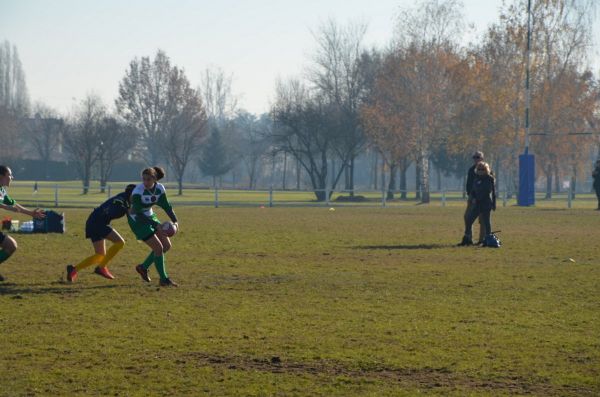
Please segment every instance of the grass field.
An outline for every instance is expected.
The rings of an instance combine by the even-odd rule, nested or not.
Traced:
[[[85,271],[72,286],[64,282],[64,266],[91,254],[91,244],[84,239],[83,224],[90,209],[66,209],[69,231],[64,235],[15,235],[20,250],[0,267],[7,281],[0,285],[0,396],[153,396],[276,396],[549,395],[600,396],[600,213],[587,209],[501,207],[493,218],[494,229],[502,229],[503,249],[453,247],[460,240],[463,205],[445,207],[408,205],[397,208],[265,208],[177,207],[181,227],[167,260],[171,277],[181,285],[176,290],[143,283],[132,268],[148,253],[144,245],[136,242],[123,219],[114,224],[129,242],[110,266],[117,279],[111,282]]]

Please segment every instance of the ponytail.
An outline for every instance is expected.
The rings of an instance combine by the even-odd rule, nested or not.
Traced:
[[[157,166],[153,166],[155,167],[151,167],[155,170],[156,174],[156,177],[157,181],[163,179],[165,175],[165,172],[163,168]]]

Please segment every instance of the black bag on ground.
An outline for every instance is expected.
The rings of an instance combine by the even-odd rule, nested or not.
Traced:
[[[33,219],[34,224],[33,233],[65,233],[65,222],[64,213],[58,213],[52,210],[44,211],[46,215],[44,219]]]

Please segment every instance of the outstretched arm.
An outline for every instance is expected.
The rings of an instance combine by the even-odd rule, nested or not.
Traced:
[[[23,213],[37,219],[43,219],[45,216],[45,211],[41,209],[37,208],[32,210],[20,205],[20,204],[15,203],[11,205],[0,204],[0,208],[10,211],[18,213]]]

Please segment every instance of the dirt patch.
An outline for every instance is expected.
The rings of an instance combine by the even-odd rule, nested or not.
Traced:
[[[238,356],[220,356],[197,352],[191,352],[175,361],[180,364],[187,365],[192,363],[201,366],[220,367],[224,369],[248,371],[258,371],[297,375],[321,376],[326,378],[337,377],[392,382],[409,387],[424,389],[467,389],[481,391],[493,391],[524,395],[589,396],[596,395],[597,391],[568,385],[559,386],[551,384],[548,379],[540,378],[525,378],[517,376],[502,377],[491,379],[482,379],[459,373],[454,372],[447,368],[392,368],[384,366],[371,365],[361,369],[349,368],[341,363],[329,360],[323,360],[311,362],[298,362],[286,360],[278,356],[266,358],[257,358]]]

